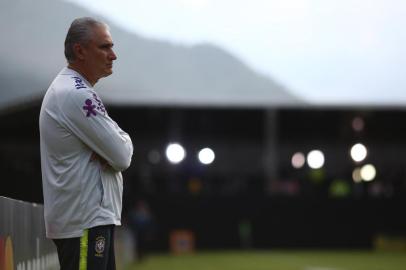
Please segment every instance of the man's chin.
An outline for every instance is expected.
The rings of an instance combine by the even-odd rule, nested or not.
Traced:
[[[113,70],[111,69],[107,69],[105,72],[103,77],[106,77],[112,74],[113,74]]]

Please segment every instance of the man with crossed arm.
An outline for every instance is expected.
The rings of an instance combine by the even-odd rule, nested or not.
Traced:
[[[57,247],[58,256],[62,270],[115,270],[114,239],[114,227],[121,224],[123,181],[121,172],[130,166],[133,150],[132,142],[128,134],[121,129],[109,116],[100,98],[93,88],[99,79],[112,74],[113,61],[117,59],[113,49],[113,42],[107,25],[92,18],[87,17],[74,20],[69,28],[65,42],[65,54],[68,64],[56,77],[49,87],[43,100],[39,119],[40,133],[42,177],[44,200],[44,213],[47,237],[52,239]]]

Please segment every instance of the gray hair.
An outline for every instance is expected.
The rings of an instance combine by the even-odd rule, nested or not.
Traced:
[[[64,53],[67,60],[70,63],[75,60],[75,56],[73,48],[74,44],[78,43],[84,45],[90,41],[92,36],[94,27],[99,26],[103,26],[108,28],[107,24],[90,17],[81,17],[83,18],[78,18],[73,21],[68,31],[65,41],[64,45],[65,45]]]

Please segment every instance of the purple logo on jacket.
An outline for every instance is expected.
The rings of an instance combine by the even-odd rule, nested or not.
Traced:
[[[75,88],[78,89],[87,88],[82,79],[76,76],[73,76],[75,77],[71,77],[74,79],[75,83]]]
[[[86,117],[88,117],[92,115],[92,113],[95,117],[97,115],[95,110],[96,106],[92,104],[92,100],[90,99],[86,99],[85,103],[86,105],[87,106],[83,106],[83,109],[87,111]]]

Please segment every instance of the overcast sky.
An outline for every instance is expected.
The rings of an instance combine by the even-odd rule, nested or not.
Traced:
[[[406,78],[405,74],[406,54],[406,1],[400,0],[67,0],[78,4],[106,17],[118,25],[143,36],[165,40],[186,45],[207,42],[217,45],[231,52],[256,70],[273,78],[301,97],[322,104],[347,104],[365,102],[369,103],[406,104]]]

